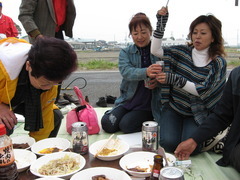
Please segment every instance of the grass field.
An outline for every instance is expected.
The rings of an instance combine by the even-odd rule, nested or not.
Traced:
[[[79,66],[79,70],[116,70],[119,68],[117,67],[118,61],[119,51],[104,51],[100,52],[92,51],[81,51],[76,50],[78,56]],[[226,48],[225,50],[227,54],[227,55],[226,59],[228,64],[228,68],[233,68],[237,66],[240,66],[240,49],[234,48]]]

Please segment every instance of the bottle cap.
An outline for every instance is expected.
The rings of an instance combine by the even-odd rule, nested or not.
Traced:
[[[6,133],[6,128],[4,124],[0,124],[0,135],[5,135]]]
[[[155,159],[159,159],[163,158],[163,156],[158,154],[154,156]]]

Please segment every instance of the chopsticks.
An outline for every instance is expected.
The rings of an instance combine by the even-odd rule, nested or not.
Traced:
[[[157,151],[157,154],[162,155],[165,160],[166,164],[166,166],[168,166],[168,162],[166,156],[164,148],[160,147],[159,147]]]
[[[98,151],[95,155],[94,157],[97,157],[101,152],[108,144],[113,137],[114,135],[113,133],[107,140],[103,146],[102,146],[100,150],[98,150]]]

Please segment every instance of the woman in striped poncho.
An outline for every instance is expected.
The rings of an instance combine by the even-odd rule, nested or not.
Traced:
[[[165,66],[164,73],[163,71],[157,75],[157,79],[162,85],[162,91],[161,91],[163,107],[160,122],[160,145],[165,148],[166,151],[173,152],[181,141],[188,139],[196,129],[206,118],[210,111],[212,111],[222,94],[222,93],[226,79],[226,61],[224,58],[225,54],[221,29],[221,21],[212,15],[202,15],[195,19],[191,24],[189,30],[189,35],[190,43],[186,45],[179,45],[167,47],[162,47],[162,39],[168,18],[168,9],[164,7],[158,11],[157,16],[158,21],[156,30],[154,32],[151,49],[152,54],[156,55],[164,60]],[[199,146],[195,151],[195,153],[200,152],[203,147]],[[210,144],[212,145],[212,140]]]

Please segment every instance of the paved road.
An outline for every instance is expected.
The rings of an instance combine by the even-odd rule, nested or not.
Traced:
[[[122,78],[119,72],[120,71],[87,71],[83,72],[76,72],[71,75],[68,79],[64,81],[64,83],[62,87],[65,88],[73,79],[82,77],[86,80],[87,84],[82,90],[84,96],[88,96],[89,98],[90,103],[93,107],[97,107],[96,102],[98,101],[99,97],[103,97],[107,95],[111,95],[117,97],[119,96],[119,89],[120,83]],[[83,87],[85,82],[81,79],[79,79],[72,83],[69,87],[71,88],[76,85],[80,88]],[[62,90],[62,93],[66,93],[71,94],[75,96],[73,90]],[[228,76],[231,70],[227,70],[227,76]],[[114,106],[112,104],[108,104],[109,108],[110,107]]]
[[[107,95],[111,95],[117,97],[119,96],[119,88],[121,80],[121,76],[119,72],[120,71],[86,71],[84,72],[76,72],[71,75],[67,80],[65,80],[62,86],[63,89],[74,79],[77,78],[82,77],[86,79],[87,85],[82,89],[81,89],[84,96],[88,96],[89,98],[90,103],[93,107],[97,107],[96,102],[98,101],[99,97],[104,97]],[[84,86],[84,81],[81,79],[79,79],[75,81],[68,87],[78,86],[80,88]],[[62,90],[61,93],[66,93],[70,94],[75,95],[73,91],[73,90]],[[108,104],[109,107],[113,106],[112,104]]]

